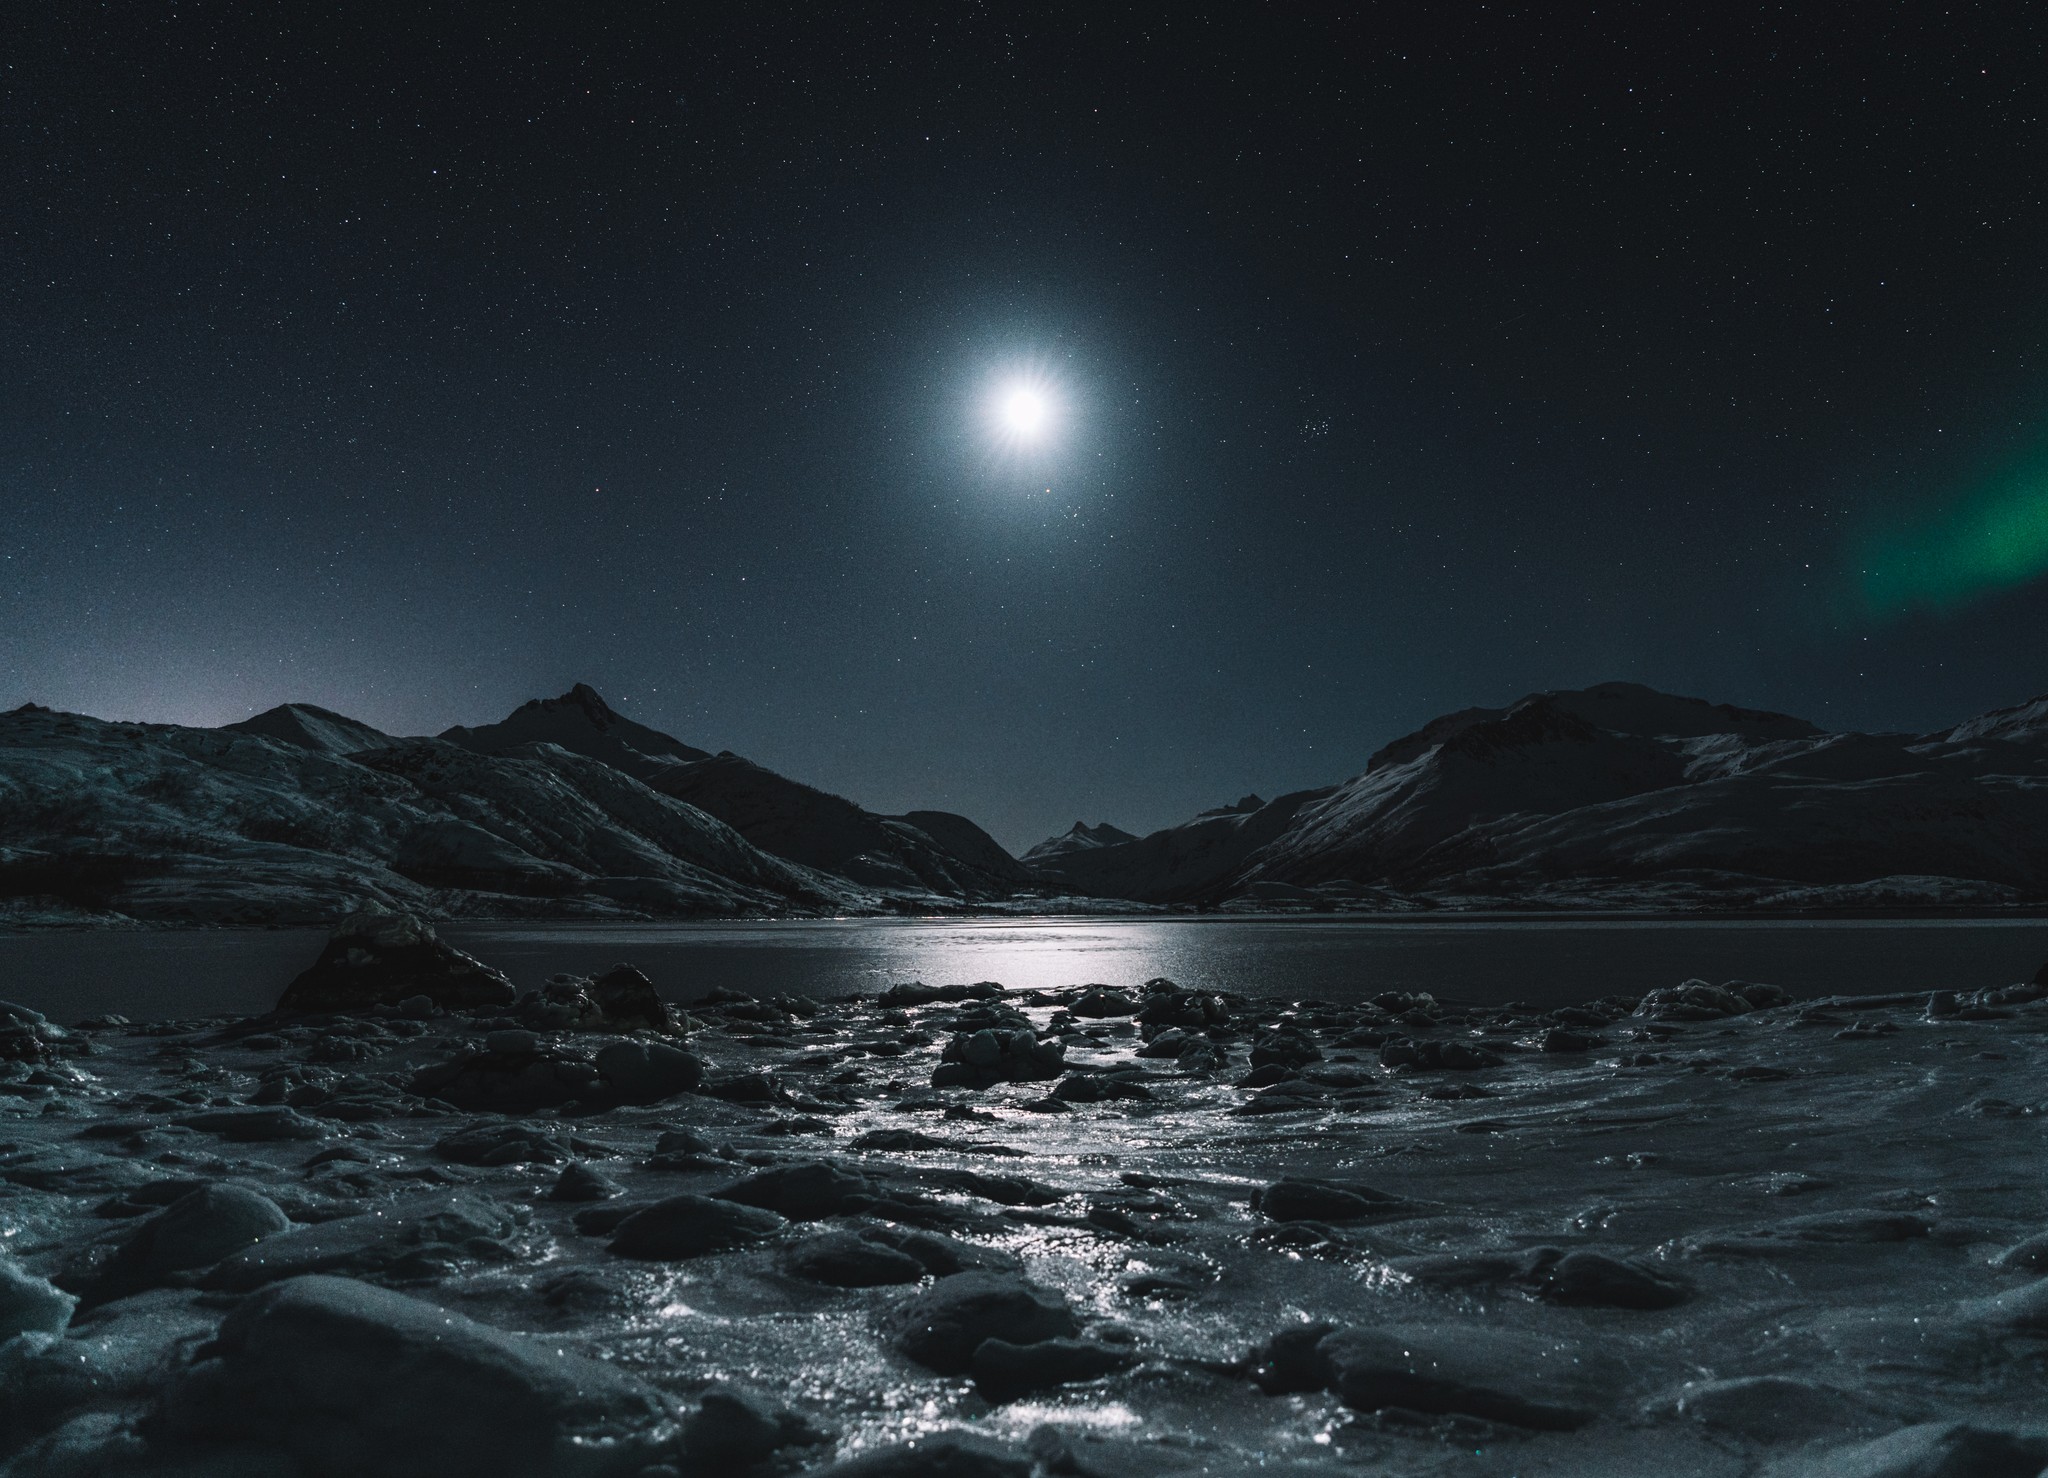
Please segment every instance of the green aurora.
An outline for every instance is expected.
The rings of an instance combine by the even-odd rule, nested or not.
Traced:
[[[2048,574],[2048,456],[2039,456],[2026,466],[1991,477],[1941,512],[1899,522],[1867,539],[1860,553],[1861,593],[1870,612],[1893,617],[1916,610],[1949,611]]]

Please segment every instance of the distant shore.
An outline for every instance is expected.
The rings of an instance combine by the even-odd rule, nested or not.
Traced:
[[[1279,907],[1206,910],[1124,903],[1098,910],[1047,911],[985,909],[920,913],[707,915],[633,918],[475,914],[433,917],[442,926],[650,928],[734,925],[1009,923],[1120,922],[1224,923],[1242,921],[1421,926],[1494,922],[1578,924],[1639,923],[1909,922],[1913,921],[1996,922],[2048,919],[2048,902],[2002,906],[1870,908],[1698,909],[1438,908],[1392,911],[1313,910]],[[254,923],[72,918],[0,919],[0,936],[28,933],[163,932],[258,933],[325,929],[332,919]]]

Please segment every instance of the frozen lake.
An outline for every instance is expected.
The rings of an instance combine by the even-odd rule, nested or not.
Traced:
[[[444,936],[528,987],[562,971],[585,974],[623,960],[639,966],[673,999],[690,1000],[716,987],[837,997],[902,981],[999,981],[1014,988],[1049,988],[1094,981],[1129,986],[1163,975],[1187,986],[1344,1001],[1401,988],[1472,1002],[1560,1004],[1612,993],[1635,994],[1690,977],[1767,981],[1802,995],[1980,987],[2030,979],[2048,957],[2048,920],[1607,921],[1470,918],[1452,921],[1345,921],[1286,919],[860,921],[657,924],[471,924],[446,926]],[[109,1011],[139,1018],[261,1012],[273,1004],[285,983],[315,957],[324,936],[317,931],[49,933],[0,936],[0,997],[34,1007],[61,1021]]]

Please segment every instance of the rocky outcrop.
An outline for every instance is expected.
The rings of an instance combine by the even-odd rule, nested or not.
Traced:
[[[932,1072],[933,1087],[986,1088],[1002,1082],[1048,1080],[1059,1077],[1064,1070],[1065,1043],[1055,1038],[1041,1040],[1027,1027],[1004,1029],[986,1027],[956,1035],[944,1048],[940,1065]]]
[[[358,1012],[422,998],[437,1009],[454,1010],[510,1005],[517,994],[506,976],[440,941],[429,924],[412,915],[372,909],[350,914],[338,924],[318,960],[289,984],[276,1007],[280,1013],[335,1013]]]
[[[513,1014],[534,1030],[635,1031],[674,1032],[681,1025],[676,1011],[661,997],[648,977],[633,966],[621,964],[593,978],[559,975],[538,990],[523,995],[514,1003]]]

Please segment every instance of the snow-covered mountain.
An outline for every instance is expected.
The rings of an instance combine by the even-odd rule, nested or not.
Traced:
[[[1105,822],[1090,826],[1078,819],[1070,830],[1040,842],[1021,855],[1021,861],[1030,866],[1073,852],[1094,849],[1138,840],[1137,836]]]
[[[561,699],[529,701],[500,724],[446,730],[440,738],[482,754],[512,753],[537,740],[600,760],[664,794],[718,818],[765,852],[876,889],[986,900],[1033,888],[1035,877],[979,827],[965,817],[933,810],[886,817],[726,752],[713,755],[616,715],[594,691],[580,683]]]
[[[369,900],[444,915],[625,917],[955,909],[1064,895],[1160,904],[1351,908],[1611,906],[1645,908],[1978,905],[2048,900],[2048,698],[1992,712],[1930,735],[1829,733],[1799,719],[1612,684],[1447,715],[1380,749],[1351,780],[1266,801],[1253,794],[1146,837],[1082,822],[1016,860],[967,818],[935,810],[883,816],[727,753],[711,754],[618,715],[587,687],[524,705],[501,723],[401,739],[321,708],[291,704],[219,730],[113,722],[28,706],[0,716],[0,917],[93,917],[217,923],[319,922]]]
[[[0,715],[0,916],[98,915],[202,923],[322,922],[366,901],[461,916],[659,916],[923,909],[1032,891],[1036,880],[970,820],[937,811],[886,818],[728,755],[711,755],[619,715],[581,684],[560,698],[526,703],[500,724],[453,729],[439,739],[399,738],[313,705],[290,704],[219,729],[111,722],[29,706]]]
[[[501,722],[475,727],[457,726],[444,731],[439,738],[480,753],[504,753],[529,743],[547,743],[600,760],[639,778],[666,762],[703,760],[710,755],[670,736],[618,715],[593,688],[580,682],[559,698],[529,700]]]
[[[1830,734],[1799,718],[1674,697],[1630,683],[1532,695],[1503,710],[1473,709],[1443,717],[1379,750],[1362,773],[1330,789],[1296,793],[1250,811],[1228,808],[1130,842],[1031,859],[1051,885],[1155,902],[1220,902],[1239,897],[1337,899],[1383,889],[1423,903],[1775,906],[1907,902],[2003,902],[2048,897],[2048,699],[1987,715],[1933,735]]]
[[[303,704],[283,704],[243,721],[223,726],[226,731],[259,736],[339,756],[367,749],[387,747],[400,741],[365,724],[318,706]]]
[[[282,738],[249,731],[111,722],[29,706],[0,715],[0,898],[54,898],[77,909],[155,921],[222,923],[322,922],[367,900],[434,913],[483,916],[646,916],[843,910],[879,907],[874,892],[768,855],[715,819],[599,762],[544,743],[489,758],[437,740],[392,740],[344,754],[333,753],[338,726],[323,724]]]
[[[1242,890],[1235,884],[1262,849],[1282,836],[1301,805],[1328,792],[1308,791],[1285,796],[1250,811],[1227,806],[1203,812],[1187,823],[1126,841],[1072,848],[1036,856],[1032,866],[1049,885],[1079,894],[1151,902],[1199,902],[1221,900]]]

